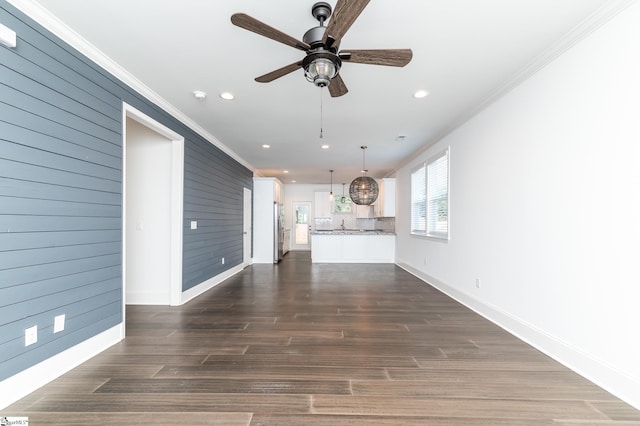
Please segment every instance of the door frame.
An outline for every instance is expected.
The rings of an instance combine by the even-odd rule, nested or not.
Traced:
[[[252,247],[253,237],[252,233],[253,223],[253,212],[252,208],[253,192],[251,189],[244,187],[243,192],[243,268],[252,264]],[[244,245],[248,240],[248,247],[244,247]]]
[[[311,223],[311,215],[313,202],[309,201],[293,201],[291,206],[292,210],[292,223],[291,230],[292,228],[290,245],[292,251],[298,250],[301,251],[311,251],[311,237],[310,233]],[[296,205],[307,205],[309,209],[309,214],[308,219],[309,221],[307,230],[308,234],[308,245],[299,245],[295,243],[296,233]]]
[[[171,144],[171,183],[169,189],[171,193],[170,232],[170,305],[175,306],[182,304],[182,276],[183,210],[184,160],[184,137],[125,102],[122,105],[123,148],[122,216],[122,285],[123,323],[125,319],[126,295],[126,189],[127,132],[126,125],[127,118],[134,120],[140,124],[170,140]]]

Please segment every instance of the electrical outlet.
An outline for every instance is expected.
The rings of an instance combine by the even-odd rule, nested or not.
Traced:
[[[28,346],[33,344],[37,342],[37,325],[32,326],[32,327],[25,329],[25,346]]]
[[[197,229],[197,225],[198,225],[197,221],[192,221],[191,220],[190,225],[191,230],[195,230]]]
[[[65,327],[65,314],[64,314],[54,317],[54,328],[53,332],[56,333],[63,331]]]
[[[225,262],[225,258],[223,256],[221,259],[221,262],[224,266]]]
[[[480,288],[481,286],[481,280],[478,278],[476,278],[475,281],[476,288]]]

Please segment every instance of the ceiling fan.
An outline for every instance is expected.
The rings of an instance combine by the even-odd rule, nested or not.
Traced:
[[[338,0],[333,15],[331,5],[326,2],[318,2],[313,5],[311,10],[312,16],[319,21],[320,25],[309,29],[304,35],[302,41],[288,35],[244,13],[232,14],[231,21],[234,25],[303,51],[307,54],[303,59],[263,75],[256,78],[257,82],[267,83],[302,68],[308,81],[312,82],[319,87],[327,87],[332,97],[337,97],[346,94],[348,90],[339,73],[343,61],[347,62],[402,67],[409,63],[412,58],[412,49],[391,49],[345,50],[339,51],[340,42],[342,38],[367,5],[370,0]],[[331,17],[327,27],[323,23]]]

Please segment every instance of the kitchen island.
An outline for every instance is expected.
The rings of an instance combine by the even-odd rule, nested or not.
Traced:
[[[395,233],[380,231],[356,230],[340,230],[322,231],[318,230],[311,233],[311,255],[313,263],[395,263]]]

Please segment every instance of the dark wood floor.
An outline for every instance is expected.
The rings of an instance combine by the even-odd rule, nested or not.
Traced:
[[[29,416],[32,425],[160,425],[339,425],[377,424],[392,425],[447,424],[451,425],[640,424],[639,412],[394,265],[357,265],[311,264],[308,252],[290,252],[278,266],[256,264],[182,307],[131,306],[127,310],[127,339],[4,410],[1,415]]]

